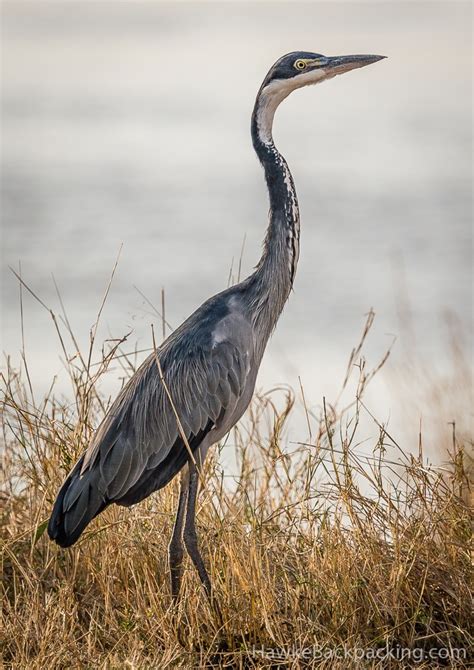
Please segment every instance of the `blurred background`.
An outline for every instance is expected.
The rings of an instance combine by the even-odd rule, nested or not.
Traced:
[[[299,196],[302,224],[300,261],[294,291],[267,350],[257,384],[261,390],[288,383],[299,394],[300,376],[308,406],[318,414],[323,397],[334,399],[343,380],[350,351],[358,339],[370,307],[377,315],[364,351],[370,365],[376,364],[396,336],[391,358],[374,382],[366,401],[371,411],[411,448],[417,446],[420,418],[436,459],[436,442],[448,438],[451,420],[463,431],[472,417],[472,361],[471,94],[471,4],[454,2],[175,3],[141,2],[36,2],[2,2],[2,349],[20,367],[22,340],[18,281],[7,266],[13,266],[47,306],[60,311],[53,274],[77,339],[85,347],[119,250],[120,258],[103,316],[98,340],[130,333],[127,349],[151,347],[151,322],[161,334],[161,322],[143,296],[160,311],[162,287],[165,291],[167,320],[174,328],[210,295],[226,287],[230,276],[247,275],[259,258],[269,208],[263,175],[250,144],[249,123],[255,95],[268,68],[282,53],[302,49],[328,54],[377,53],[388,55],[388,60],[291,95],[276,114],[274,137],[293,172]],[[24,337],[32,384],[38,395],[46,391],[57,374],[56,393],[68,395],[69,387],[51,317],[30,295],[23,293]],[[307,429],[301,407],[289,427],[290,439],[305,439]],[[119,387],[121,370],[110,371],[103,392],[114,394]]]

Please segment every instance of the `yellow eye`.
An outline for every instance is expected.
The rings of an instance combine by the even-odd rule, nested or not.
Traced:
[[[295,61],[294,66],[297,70],[302,70],[306,68],[306,63],[304,60],[300,59],[299,59]]]
[[[296,69],[301,70],[305,69],[306,65],[306,63],[304,60],[300,59],[299,59],[295,61],[294,66]]]

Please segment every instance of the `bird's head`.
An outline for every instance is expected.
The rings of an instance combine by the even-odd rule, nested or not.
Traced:
[[[386,57],[385,56],[371,55],[326,56],[316,53],[297,51],[285,55],[276,61],[266,76],[262,86],[262,91],[270,89],[283,91],[288,95],[291,91],[304,86],[318,83],[342,73],[374,63]]]
[[[279,104],[293,91],[304,86],[316,84],[354,69],[366,66],[385,58],[385,56],[375,55],[362,55],[328,56],[310,52],[296,51],[283,56],[271,67],[264,80],[257,96],[257,105],[260,109],[260,124],[264,132],[271,132],[271,124],[274,112]]]

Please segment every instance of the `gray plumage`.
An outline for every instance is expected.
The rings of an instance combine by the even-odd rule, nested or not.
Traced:
[[[210,595],[210,582],[198,549],[194,520],[199,468],[210,446],[220,440],[239,420],[251,400],[260,363],[267,343],[291,290],[299,254],[299,209],[293,180],[285,160],[275,147],[272,136],[273,115],[280,102],[294,89],[379,60],[378,56],[327,57],[305,52],[294,52],[278,60],[268,73],[258,93],[252,117],[251,133],[254,147],[264,170],[270,198],[270,219],[261,260],[253,273],[242,282],[207,300],[154,352],[148,357],[122,390],[95,434],[89,447],[74,467],[58,494],[48,527],[49,536],[63,547],[72,546],[92,519],[111,503],[127,506],[137,503],[164,486],[179,472],[183,472],[178,511],[170,547],[171,586],[174,598],[178,595],[182,568],[183,540]],[[195,457],[190,458],[188,446]]]

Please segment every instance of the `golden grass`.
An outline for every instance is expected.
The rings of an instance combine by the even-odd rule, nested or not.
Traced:
[[[348,372],[358,366],[360,376],[353,404],[344,410],[325,403],[319,418],[308,416],[313,424],[312,439],[294,446],[285,440],[285,424],[292,418],[293,394],[279,389],[256,398],[247,418],[209,458],[205,469],[206,489],[200,493],[197,521],[201,544],[222,613],[222,622],[210,607],[192,565],[187,561],[180,607],[172,608],[167,569],[167,551],[177,499],[177,481],[132,509],[109,508],[92,523],[74,548],[62,551],[48,540],[44,527],[61,482],[89,440],[108,404],[97,393],[97,383],[111,362],[129,364],[131,359],[121,357],[120,341],[104,352],[99,366],[93,367],[91,353],[70,357],[62,340],[75,397],[71,405],[51,395],[34,403],[24,359],[21,374],[7,364],[4,376],[3,421],[2,565],[3,571],[3,661],[7,668],[188,668],[413,667],[437,667],[432,658],[451,667],[468,667],[471,638],[469,481],[465,469],[466,445],[455,442],[445,446],[452,459],[444,468],[429,467],[422,453],[406,455],[382,427],[374,445],[360,447],[359,415],[364,409],[364,391],[374,373],[360,364],[361,345],[352,354]],[[373,660],[376,650],[416,654],[405,665],[387,657]],[[237,453],[238,468],[222,467],[222,456],[230,451]],[[345,647],[350,655],[344,659],[338,656]],[[435,655],[421,660],[421,650]],[[52,314],[59,334],[60,321]]]

